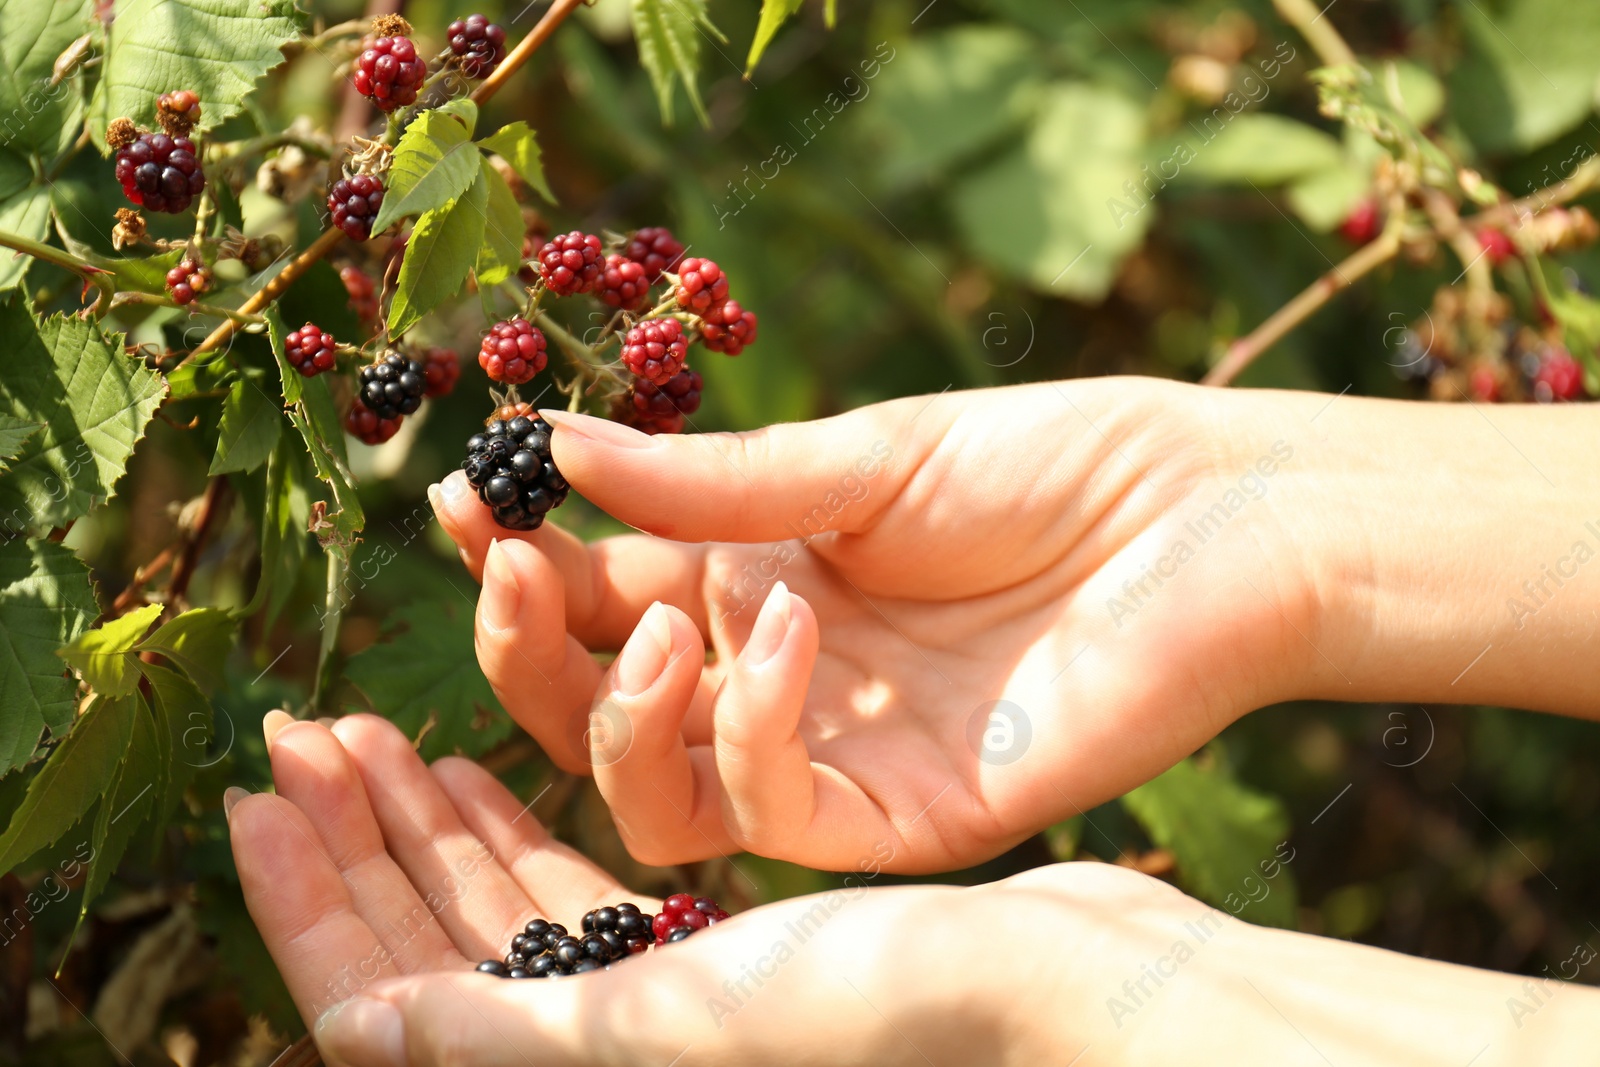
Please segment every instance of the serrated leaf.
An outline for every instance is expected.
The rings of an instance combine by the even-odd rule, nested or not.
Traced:
[[[50,86],[55,60],[86,29],[90,8],[89,0],[62,0],[53,3],[36,0],[0,0],[0,139],[10,148],[51,156],[78,134],[82,117],[82,90],[76,74]]]
[[[460,120],[439,110],[424,112],[407,128],[395,150],[392,162],[385,178],[386,190],[380,210],[373,223],[372,232],[379,233],[400,219],[441,207],[456,199],[474,182],[478,173],[480,154],[470,138],[470,127],[464,127]]]
[[[1186,759],[1163,774],[1123,796],[1122,803],[1158,846],[1174,853],[1180,885],[1199,898],[1257,923],[1293,927],[1296,911],[1294,878],[1276,862],[1278,846],[1288,838],[1289,822],[1284,805],[1276,798],[1248,789],[1211,760]]]
[[[133,725],[128,701],[102,698],[95,701],[51,755],[31,785],[0,840],[0,873],[9,872],[19,863],[56,840],[82,818],[112,784],[118,763],[130,740]]]
[[[763,0],[758,23],[746,60],[746,74],[753,72],[763,54],[780,27],[803,6],[803,0]]]
[[[91,904],[110,880],[135,833],[151,812],[159,789],[160,755],[153,716],[136,690],[127,700],[119,702],[119,711],[130,719],[129,743],[115,771],[112,785],[106,790],[94,823],[91,840],[93,856],[85,881],[78,919],[79,927],[87,916]]]
[[[287,329],[277,305],[273,303],[263,312],[270,344],[279,368],[285,406],[295,404],[301,397],[305,379],[288,360],[286,348]]]
[[[477,142],[479,147],[503,157],[519,177],[551,203],[557,202],[547,183],[542,164],[542,155],[535,132],[524,121],[518,120],[503,127],[491,136]]]
[[[291,591],[304,558],[310,498],[305,486],[311,479],[303,451],[288,434],[283,436],[268,464],[260,527],[260,575],[250,602],[234,613],[239,618],[246,618],[265,607],[262,627],[268,631]]]
[[[0,207],[0,230],[38,242],[44,242],[49,234],[51,211],[50,190],[45,186],[31,186]],[[33,256],[7,249],[0,249],[0,294],[20,286],[34,261]]]
[[[482,164],[482,176],[488,189],[484,242],[477,255],[475,271],[480,292],[488,290],[504,281],[520,267],[524,226],[521,211],[508,184],[496,169],[485,159]]]
[[[117,290],[133,290],[154,293],[165,293],[165,275],[185,254],[184,249],[178,248],[152,256],[125,258],[94,257],[90,259],[95,265],[111,271],[116,277]]]
[[[168,621],[137,646],[137,650],[158,652],[174,662],[205,692],[212,692],[221,684],[223,665],[233,648],[236,626],[233,616],[227,611],[215,608],[198,608],[183,613]]]
[[[0,304],[0,335],[6,338],[7,356],[0,364],[0,412],[43,424],[45,430],[29,439],[6,475],[0,478],[0,513],[36,530],[63,525],[111,496],[133,450],[165,394],[165,386],[159,375],[113,348],[93,324],[57,315],[36,326],[29,313],[14,304]]]
[[[174,671],[150,664],[141,664],[141,670],[149,681],[160,759],[156,780],[157,784],[154,814],[162,823],[174,808],[197,772],[214,762],[208,751],[215,729],[214,724],[215,714],[210,704],[191,680]]]
[[[414,740],[432,720],[419,750],[427,760],[458,752],[477,757],[509,734],[510,724],[475,659],[472,615],[452,603],[414,605],[396,613],[389,626],[390,639],[351,656],[345,674],[370,699],[372,709],[388,718]]]
[[[326,543],[350,544],[363,527],[364,515],[347,462],[343,431],[325,378],[319,376],[305,381],[299,403],[288,413],[290,421],[299,432],[306,445],[316,476],[330,487],[337,510],[326,517],[334,522],[332,537],[319,531],[319,539]]]
[[[208,472],[212,476],[230,472],[252,470],[265,463],[276,444],[282,424],[282,410],[278,403],[266,395],[258,384],[246,377],[234,382],[224,403],[216,452]]]
[[[664,124],[673,125],[675,86],[681,80],[696,114],[703,125],[709,126],[709,120],[697,85],[702,35],[710,35],[718,41],[727,40],[708,18],[705,0],[632,0],[632,21],[641,62],[653,83]]]
[[[87,568],[71,551],[54,542],[16,539],[0,542],[0,777],[30,760],[46,728],[59,737],[71,723],[76,704],[76,684],[55,652],[81,635],[99,611]]]
[[[125,116],[144,126],[155,126],[156,98],[178,86],[197,92],[202,108],[201,132],[211,129],[241,111],[260,77],[284,61],[280,48],[300,34],[300,18],[293,0],[118,0],[115,20],[108,28],[101,78],[90,107],[90,130],[96,144],[104,148],[105,127],[111,119]]]
[[[427,313],[458,293],[475,261],[485,234],[488,186],[480,168],[477,178],[464,194],[447,206],[427,212],[419,218],[410,236],[389,314],[388,327],[391,335],[401,335]]]
[[[137,684],[138,674],[131,653],[161,612],[162,605],[150,604],[108,621],[99,627],[84,633],[60,650],[59,655],[76,669],[95,691],[108,696],[123,696],[133,691]]]
[[[6,415],[0,415],[0,473],[4,473],[9,467],[8,461],[20,454],[27,440],[43,426],[39,423]]]

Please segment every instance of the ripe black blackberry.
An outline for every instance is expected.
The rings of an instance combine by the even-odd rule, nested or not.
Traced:
[[[601,279],[605,264],[600,237],[575,230],[567,234],[553,238],[541,247],[537,256],[540,274],[551,291],[560,297],[592,291]]]
[[[596,293],[603,302],[610,306],[627,310],[636,310],[642,306],[649,291],[646,268],[641,264],[620,254],[613,254],[606,257],[601,278],[596,288]]]
[[[647,227],[636,231],[630,239],[623,253],[626,257],[645,267],[647,283],[652,284],[658,281],[663,271],[674,269],[685,248],[666,227]]]
[[[474,435],[467,443],[468,456],[462,465],[468,480],[500,526],[515,530],[534,530],[542,524],[547,513],[565,500],[569,485],[556,468],[551,452],[552,427],[539,417],[518,416],[508,422],[495,418],[481,434]],[[536,932],[530,922],[527,937],[550,936],[548,931]]]
[[[126,119],[113,122],[108,130],[108,143],[115,148],[115,175],[129,201],[153,211],[176,214],[185,211],[205,186],[205,175],[198,160],[194,144],[187,137],[172,137],[165,133],[140,133]]]
[[[380,179],[372,175],[356,175],[336,182],[329,193],[327,204],[334,225],[354,240],[363,241],[371,237],[371,226],[382,204],[385,191]]]
[[[552,978],[606,969],[630,956],[647,951],[652,944],[651,917],[633,903],[622,903],[588,912],[582,919],[582,936],[570,935],[566,928],[543,919],[532,919],[512,941],[510,951],[504,960],[486,960],[477,966],[479,972],[505,978]]]
[[[634,327],[624,336],[620,358],[630,371],[639,378],[655,384],[665,384],[683,369],[687,347],[681,323],[672,318],[646,320]]]
[[[203,294],[209,289],[212,279],[212,273],[204,264],[186,258],[177,265],[168,271],[165,277],[166,288],[176,304],[186,305],[194,301],[197,295]]]
[[[469,78],[485,78],[493,72],[506,55],[505,40],[506,36],[503,27],[489,22],[485,16],[476,13],[448,24],[447,33],[449,43],[463,73]]]
[[[427,386],[426,369],[421,362],[409,358],[391,349],[378,361],[362,368],[359,374],[359,396],[362,402],[381,419],[390,419],[413,413],[420,407]]]
[[[285,339],[286,355],[289,361],[301,375],[308,378],[332,369],[336,366],[338,345],[334,338],[309,321],[302,327],[288,334]]]

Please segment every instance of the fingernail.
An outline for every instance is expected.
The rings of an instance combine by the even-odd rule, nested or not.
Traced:
[[[225,816],[230,817],[233,810],[239,802],[250,795],[250,791],[238,786],[231,786],[226,789],[223,796],[223,801]]]
[[[452,474],[437,484],[441,498],[448,504],[456,503],[466,494],[469,488],[464,475]]]
[[[442,510],[443,505],[443,501],[439,483],[432,483],[427,487],[426,494],[432,509],[436,514]]]
[[[559,429],[564,429],[569,433],[602,445],[638,449],[658,447],[661,442],[659,438],[648,435],[619,423],[586,415],[550,409],[538,412],[544,419]]]
[[[296,721],[292,716],[281,710],[274,710],[267,713],[264,717],[262,725],[263,733],[269,753],[270,753],[274,739],[284,728]]]
[[[330,716],[321,716],[314,721],[325,728],[330,729],[336,724],[337,719]]]
[[[619,691],[624,695],[637,695],[649,688],[660,675],[667,663],[672,644],[671,621],[663,605],[655,601],[643,616],[618,657],[616,668],[616,680]]]
[[[365,1067],[408,1067],[403,1020],[398,1010],[385,1001],[357,997],[322,1014],[316,1025],[316,1042],[324,1055]]]
[[[783,643],[790,626],[792,611],[791,597],[784,582],[778,581],[770,592],[759,613],[749,639],[740,657],[746,666],[755,667],[763,664],[776,654]]]
[[[479,604],[481,618],[485,626],[494,633],[506,630],[515,622],[520,601],[520,590],[514,570],[501,542],[497,539],[491,542],[486,554]]]

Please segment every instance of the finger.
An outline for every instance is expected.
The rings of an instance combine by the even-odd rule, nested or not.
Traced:
[[[347,884],[319,846],[317,833],[301,810],[287,799],[269,794],[254,794],[234,802],[227,816],[234,858],[248,909],[304,1020],[310,1025],[324,1010],[358,992],[365,983],[401,973],[376,933],[356,911]]]
[[[533,903],[498,862],[492,850],[465,828],[452,804],[403,734],[388,721],[367,714],[341,718],[332,729],[349,753],[360,774],[390,854],[418,888],[426,887],[425,897],[451,939],[469,959],[500,958],[512,936],[532,917]]]
[[[656,600],[675,605],[689,614],[705,634],[708,623],[701,588],[704,578],[705,548],[636,535],[603,539],[590,545],[549,521],[534,531],[510,531],[495,523],[488,508],[479,501],[461,472],[452,473],[428,492],[442,527],[458,546],[464,563],[479,580],[490,544],[496,540],[517,540],[533,546],[549,559],[560,577],[570,632],[592,650],[618,650],[649,605]]]
[[[475,624],[477,661],[508,714],[533,736],[560,767],[573,773],[588,774],[588,755],[582,737],[590,703],[602,672],[587,650],[566,632],[561,578],[548,558],[523,541],[496,541],[488,550]]]
[[[540,411],[557,428],[552,443],[554,458],[568,481],[592,502],[620,520],[657,536],[685,542],[718,541],[754,542],[812,537],[824,531],[855,532],[868,528],[917,465],[915,458],[887,444],[906,437],[900,430],[920,402],[914,399],[877,405],[821,421],[777,425],[741,434],[647,435],[617,423],[567,412]],[[884,489],[869,506],[831,510],[819,503],[864,479],[874,479]]]
[[[459,967],[467,963],[438,922],[404,872],[388,854],[358,770],[335,735],[315,722],[268,723],[270,755],[277,792],[296,806],[313,826],[327,860],[345,878],[356,913],[377,933],[403,973]]]
[[[485,843],[532,901],[539,916],[563,921],[598,906],[628,899],[627,891],[613,877],[568,846],[554,839],[513,795],[494,776],[471,760],[450,757],[437,761],[430,769],[470,832]]]
[[[674,609],[660,604],[650,609],[610,669],[590,717],[591,761],[598,786],[626,847],[641,862],[658,865],[701,859],[732,851],[732,843],[722,823],[715,763],[708,746],[688,747],[683,729],[701,681],[703,645],[688,619]]]

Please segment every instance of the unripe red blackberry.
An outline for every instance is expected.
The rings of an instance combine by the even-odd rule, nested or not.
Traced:
[[[347,290],[349,307],[364,324],[375,322],[378,318],[380,309],[374,280],[370,275],[355,265],[347,265],[340,269],[340,277]]]
[[[1548,353],[1541,362],[1533,380],[1534,399],[1543,403],[1578,400],[1584,393],[1582,370],[1576,360],[1565,349],[1557,348]]]
[[[462,20],[453,21],[446,29],[449,43],[463,73],[469,78],[484,78],[493,72],[506,55],[505,32],[501,26],[489,22],[485,16],[475,13]]]
[[[187,305],[210,288],[212,273],[205,265],[186,258],[167,272],[165,281],[169,294],[177,304]]]
[[[153,211],[176,214],[184,211],[205,186],[205,175],[200,166],[193,143],[186,137],[171,137],[164,133],[140,133],[135,140],[118,150],[115,156],[115,175],[128,199]]]
[[[1339,229],[1341,236],[1353,244],[1366,244],[1377,236],[1381,228],[1381,210],[1376,198],[1368,197],[1358,202],[1341,223]]]
[[[346,415],[343,423],[348,433],[370,445],[382,444],[394,436],[400,427],[402,421],[401,417],[381,418],[357,397]]]
[[[1497,403],[1502,397],[1500,381],[1494,369],[1488,366],[1476,366],[1470,373],[1468,380],[1473,399],[1485,403]]]
[[[556,467],[550,450],[551,426],[535,416],[491,421],[483,433],[475,435],[467,442],[468,456],[461,466],[468,480],[500,526],[515,530],[538,529],[548,512],[565,501],[569,486]],[[546,946],[554,949],[559,961],[568,969],[584,956],[579,941],[565,937],[566,929],[546,923],[536,929],[532,922],[523,936],[543,938]],[[567,943],[579,950],[575,953],[561,946]]]
[[[664,384],[682,370],[686,356],[687,344],[681,324],[674,318],[647,320],[632,328],[625,337],[621,351],[621,359],[631,372],[639,378],[657,384]]]
[[[735,357],[747,346],[756,340],[758,321],[756,314],[743,309],[736,300],[728,299],[710,309],[703,318],[701,333],[704,344],[709,349]]]
[[[700,407],[703,382],[698,373],[686,367],[663,385],[656,385],[642,378],[635,381],[631,392],[626,399],[626,407],[621,414],[621,421],[648,434],[681,432],[685,423],[685,416],[694,414]]]
[[[674,295],[679,306],[685,310],[702,313],[728,299],[728,281],[721,269],[715,262],[704,258],[690,257],[682,260],[677,271],[678,282]]]
[[[604,269],[596,290],[597,294],[602,301],[610,306],[627,310],[635,310],[642,306],[649,290],[645,266],[620,254],[613,254],[606,257]]]
[[[1493,265],[1499,265],[1516,255],[1516,247],[1513,241],[1504,231],[1494,227],[1487,227],[1478,231],[1478,241]]]
[[[497,419],[508,423],[519,416],[534,417],[537,410],[532,402],[507,402],[498,407],[484,422],[485,427]]]
[[[460,376],[459,360],[456,352],[449,349],[433,347],[425,350],[423,363],[426,382],[425,395],[429,397],[441,397],[449,395],[453,390]]]
[[[392,419],[415,412],[420,407],[427,384],[425,370],[421,362],[406,357],[399,352],[390,349],[376,362],[362,368],[359,374],[359,396],[364,405],[371,410],[381,419]]]
[[[288,334],[285,339],[285,354],[290,363],[303,376],[308,378],[333,369],[337,361],[337,343],[333,337],[308,321],[303,327]]]
[[[193,90],[180,90],[159,95],[157,103],[157,118],[165,132],[174,137],[187,135],[201,119],[201,109],[198,95]]]
[[[549,289],[559,297],[591,291],[600,281],[604,268],[600,237],[575,230],[567,234],[556,237],[544,244],[538,253],[539,272]]]
[[[427,74],[426,62],[419,56],[412,41],[406,36],[380,36],[359,55],[352,77],[358,92],[369,97],[379,109],[386,112],[414,103]]]
[[[692,898],[685,894],[676,894],[664,900],[662,912],[654,917],[651,927],[656,936],[656,944],[660,945],[681,940],[698,930],[706,928],[730,917],[729,913],[708,897]]]
[[[654,285],[663,271],[673,270],[684,251],[684,247],[666,227],[647,227],[634,232],[622,254],[645,268],[647,282]]]
[[[362,174],[340,180],[333,185],[326,202],[333,224],[355,240],[367,240],[371,235],[371,226],[383,202],[385,191],[381,181],[377,176]]]
[[[496,323],[483,338],[478,359],[480,365],[491,379],[513,385],[524,383],[544,369],[547,363],[546,339],[538,328],[519,316]]]

